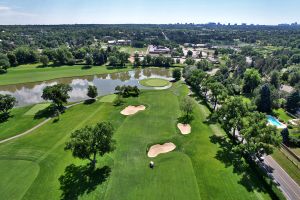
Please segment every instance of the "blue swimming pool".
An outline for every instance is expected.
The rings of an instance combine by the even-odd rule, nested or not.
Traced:
[[[274,117],[270,115],[267,115],[268,121],[271,125],[278,127],[276,128],[281,128],[285,126],[285,125],[280,122]]]

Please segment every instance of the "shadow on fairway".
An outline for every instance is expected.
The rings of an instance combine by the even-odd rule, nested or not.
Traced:
[[[100,168],[92,169],[89,165],[81,166],[77,166],[73,164],[70,165],[66,167],[64,175],[63,175],[59,178],[60,186],[60,190],[62,190],[62,192],[61,199],[68,200],[75,200],[79,198],[79,196],[80,196],[86,193],[89,193],[95,190],[98,185],[103,183],[108,177],[110,175],[111,169],[107,166],[105,166],[99,169]]]
[[[220,147],[215,157],[215,158],[224,163],[226,168],[233,166],[233,172],[238,174],[242,176],[238,183],[242,185],[250,192],[254,192],[254,190],[260,192],[269,193],[273,199],[277,199],[276,194],[275,196],[270,187],[270,183],[265,182],[264,179],[266,175],[259,170],[255,163],[251,162],[251,161],[246,163],[242,162],[242,157],[234,148],[234,146],[228,137],[212,135],[214,136],[210,136],[210,141],[215,144],[218,144]]]

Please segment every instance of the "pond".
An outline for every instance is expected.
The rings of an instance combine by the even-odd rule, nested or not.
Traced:
[[[88,85],[94,85],[97,87],[99,96],[102,96],[114,93],[115,91],[115,87],[119,85],[125,85],[136,86],[141,89],[150,89],[139,84],[139,80],[150,78],[160,78],[170,80],[172,80],[170,70],[163,68],[147,68],[143,69],[139,69],[131,71],[118,73],[87,76],[64,78],[62,78],[49,81],[30,83],[21,84],[5,86],[0,86],[0,94],[9,94],[15,97],[18,101],[17,106],[24,106],[44,102],[44,101],[41,97],[43,90],[46,86],[54,85],[60,83],[69,84],[73,90],[69,93],[70,97],[69,102],[75,102],[84,100],[89,98],[87,96],[87,91]]]

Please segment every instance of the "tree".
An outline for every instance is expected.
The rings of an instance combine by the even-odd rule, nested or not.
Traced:
[[[72,87],[66,84],[56,84],[58,85],[49,86],[45,87],[43,91],[42,97],[44,100],[48,100],[53,101],[53,103],[56,107],[59,110],[63,108],[63,103],[67,103],[67,100],[70,98],[68,92],[72,91]]]
[[[195,60],[191,58],[187,58],[185,61],[185,64],[189,66],[194,65],[195,64]]]
[[[0,94],[0,121],[2,121],[8,118],[9,114],[9,111],[15,106],[17,102],[15,98],[10,95],[4,95]]]
[[[243,118],[247,116],[249,110],[247,106],[244,102],[242,98],[243,97],[229,97],[224,103],[221,108],[217,111],[217,115],[225,131],[232,134],[233,138],[235,138],[235,132],[242,127]]]
[[[19,48],[15,49],[14,53],[16,57],[17,63],[20,64],[24,64],[33,63],[38,61],[38,55],[37,51],[34,50],[28,47],[17,47]]]
[[[136,53],[134,55],[134,61],[133,65],[136,67],[140,66],[141,65],[141,61],[139,57],[139,55],[140,54]]]
[[[40,62],[44,65],[42,66],[47,66],[49,62],[49,59],[47,55],[41,55],[40,58]]]
[[[213,110],[215,110],[219,101],[225,99],[225,98],[227,94],[227,90],[223,84],[219,82],[214,82],[209,84],[209,88],[211,91],[213,99]]]
[[[0,53],[0,74],[8,72],[6,70],[10,67],[10,63],[8,57],[4,54]]]
[[[273,71],[271,74],[271,78],[270,82],[274,87],[278,89],[280,86],[280,73],[277,71]]]
[[[189,58],[193,56],[193,52],[190,50],[188,50],[187,54],[187,58]]]
[[[243,86],[244,92],[248,93],[252,93],[255,88],[259,85],[261,81],[261,77],[259,73],[256,69],[247,69],[245,73],[244,74],[244,88]]]
[[[119,93],[113,103],[115,106],[119,106],[123,104],[124,101],[121,95]]]
[[[85,64],[88,65],[93,65],[94,61],[93,62],[93,57],[91,55],[87,54],[85,57]]]
[[[16,66],[18,64],[17,61],[15,54],[12,52],[11,52],[7,54],[7,56],[9,60],[11,66]]]
[[[72,54],[68,48],[64,46],[62,46],[56,50],[55,57],[55,62],[61,65],[66,65],[64,64],[73,65],[75,62],[74,58]]]
[[[69,141],[66,143],[65,150],[69,150],[72,151],[72,155],[80,159],[88,159],[91,163],[92,168],[94,168],[97,160],[96,155],[100,155],[101,157],[107,153],[112,152],[115,148],[115,142],[112,138],[114,131],[112,124],[108,122],[99,122],[96,126],[92,127],[91,126],[87,126],[72,133]]]
[[[272,153],[274,148],[279,146],[281,138],[280,137],[277,133],[276,127],[267,125],[267,120],[265,114],[257,112],[251,112],[253,113],[249,113],[248,117],[244,120],[244,123],[240,133],[242,136],[242,140],[240,144],[239,145],[240,149],[245,153],[249,155],[256,155],[261,156],[262,152],[268,155]]]
[[[190,97],[187,97],[183,98],[183,99],[180,104],[180,108],[183,113],[184,113],[183,120],[184,123],[188,123],[190,122],[192,118],[191,116],[193,111],[194,105],[192,99]]]
[[[291,112],[292,113],[296,113],[299,108],[300,104],[300,92],[298,91],[296,91],[294,92],[288,96],[286,104],[286,107],[287,111]]]
[[[284,144],[288,144],[289,140],[289,132],[288,128],[286,128],[281,131],[282,140]]]
[[[98,96],[97,87],[92,85],[89,85],[88,88],[87,96],[93,99],[94,99]]]
[[[272,108],[271,92],[269,87],[268,84],[265,84],[260,88],[258,98],[257,96],[256,102],[257,110],[261,112],[267,113],[271,112]]]
[[[181,78],[181,70],[177,68],[173,70],[172,75],[175,80],[175,81],[179,81]]]

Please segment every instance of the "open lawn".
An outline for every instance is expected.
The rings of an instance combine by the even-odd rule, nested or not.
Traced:
[[[133,68],[129,67],[120,69],[110,69],[105,66],[92,66],[91,68],[87,68],[83,65],[66,66],[54,67],[40,67],[40,64],[29,64],[31,65],[26,65],[14,67],[8,69],[8,73],[0,75],[0,85],[18,84],[21,83],[35,82],[55,79],[58,78],[89,75],[101,74],[112,73],[131,70]]]
[[[289,120],[294,119],[288,115],[283,108],[282,108],[275,110],[275,109],[272,111],[278,115],[278,118],[282,120],[283,120],[286,124]]]
[[[121,51],[128,53],[132,56],[137,52],[141,54],[146,54],[147,48],[148,47],[140,48],[136,48],[129,46],[121,46],[120,48],[120,52]]]
[[[1,140],[20,134],[42,122],[42,121],[46,119],[46,118],[42,116],[40,117],[36,117],[35,119],[35,114],[33,114],[33,111],[37,108],[41,106],[39,105],[35,105],[37,106],[29,106],[17,108],[14,108],[11,112],[11,116],[6,122],[0,123],[0,140]],[[30,115],[26,114],[30,112]]]
[[[111,103],[116,99],[117,95],[115,94],[111,94],[109,95],[108,95],[101,97],[99,101],[105,103]]]
[[[29,115],[33,116],[40,111],[45,109],[51,105],[50,103],[40,103],[42,104],[37,104],[33,106],[30,110],[29,110],[23,115]]]
[[[140,84],[144,86],[151,87],[162,87],[166,86],[170,84],[171,83],[167,80],[156,78],[152,78],[148,79],[144,79],[140,81]]]
[[[149,200],[166,199],[206,199],[246,199],[271,199],[265,188],[251,170],[247,171],[246,177],[233,172],[233,167],[227,163],[231,158],[229,153],[224,154],[224,143],[220,144],[216,143],[217,138],[222,139],[223,131],[216,125],[212,126],[203,122],[209,112],[206,107],[195,102],[194,119],[192,123],[192,134],[183,137],[176,128],[177,119],[180,115],[179,106],[179,100],[188,93],[187,87],[177,82],[171,89],[160,91],[143,91],[140,97],[126,99],[126,105],[115,107],[110,103],[103,103],[98,101],[89,105],[81,104],[68,109],[60,118],[58,122],[51,121],[32,133],[12,141],[0,145],[0,199],[45,199],[79,199],[122,199],[145,199]],[[72,157],[70,152],[64,152],[64,145],[71,132],[88,124],[94,124],[103,120],[110,120],[116,129],[114,137],[117,143],[115,152],[97,160],[98,170],[94,172],[92,178],[88,179],[83,175],[86,173],[85,162]],[[147,148],[154,143],[173,142],[177,147],[173,152],[161,155],[153,159],[147,158]],[[132,116],[124,117],[119,112],[128,105],[145,105],[147,109]],[[155,161],[155,167],[152,171],[148,166],[150,160]],[[107,167],[102,166],[108,166],[111,170],[110,174]],[[13,175],[13,171],[19,172]]]

